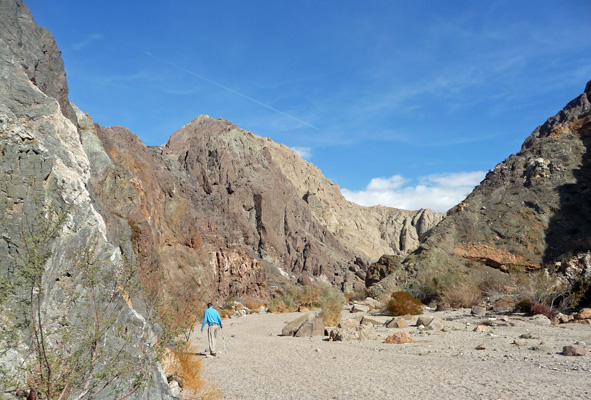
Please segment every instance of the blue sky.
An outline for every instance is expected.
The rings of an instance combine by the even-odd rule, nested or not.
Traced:
[[[408,209],[427,207],[443,211],[457,203],[483,178],[485,172],[516,151],[532,130],[582,92],[591,75],[591,2],[585,1],[233,1],[103,1],[28,0],[36,22],[52,31],[62,52],[69,81],[70,99],[102,125],[124,125],[149,145],[161,145],[176,130],[201,114],[228,119],[242,128],[294,148],[342,188],[346,197],[367,206],[378,203]]]

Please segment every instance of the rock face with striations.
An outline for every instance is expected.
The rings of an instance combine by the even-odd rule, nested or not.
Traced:
[[[244,248],[281,275],[302,282],[314,280],[336,285],[347,290],[358,290],[363,287],[367,265],[385,253],[406,254],[415,248],[421,239],[443,216],[430,210],[406,211],[382,207],[361,207],[345,200],[336,185],[326,179],[317,168],[303,160],[291,149],[238,128],[231,122],[200,116],[173,134],[167,143],[161,147],[162,157],[170,162],[170,169],[181,171],[188,179],[199,186],[199,200],[194,203],[201,215],[215,217],[225,244],[233,248]]]
[[[92,310],[88,305],[88,289],[84,273],[79,266],[82,249],[92,249],[99,266],[96,273],[116,276],[121,271],[123,240],[120,247],[109,242],[105,222],[96,209],[88,187],[90,175],[90,161],[81,144],[73,110],[68,102],[68,90],[59,51],[50,33],[35,24],[29,11],[20,0],[0,0],[0,158],[0,338],[0,379],[5,395],[11,390],[22,389],[35,380],[37,365],[31,365],[35,354],[31,328],[32,321],[36,320],[35,330],[44,329],[44,352],[63,361],[75,349],[76,341],[88,328],[84,321],[92,319]],[[121,295],[116,294],[109,306],[110,330],[101,336],[100,349],[130,356],[153,345],[152,333],[144,318],[128,306]],[[143,378],[150,385],[135,392],[129,398],[170,399],[169,388],[158,364],[145,371]],[[115,380],[103,392],[103,396],[114,398],[127,391],[133,381]],[[110,293],[118,293],[116,281],[101,283],[94,293],[106,300]],[[93,363],[79,360],[78,368],[70,372],[84,380],[92,374],[85,368]],[[129,341],[121,340],[119,328],[129,334]],[[66,333],[73,341],[63,343],[60,337]],[[79,386],[69,393],[73,395],[85,390]],[[143,361],[149,361],[153,356],[148,350]],[[54,366],[54,376],[63,371]],[[134,361],[135,366],[141,369],[142,362]],[[55,227],[55,231],[46,232],[48,227]],[[53,224],[57,217],[63,223]],[[39,310],[33,316],[30,309]],[[88,388],[94,389],[90,380]]]
[[[491,268],[503,271],[535,271],[550,265],[558,267],[569,279],[591,279],[591,265],[588,260],[591,247],[591,168],[590,158],[591,134],[591,82],[586,85],[584,93],[570,102],[556,115],[550,118],[526,139],[520,152],[497,165],[464,201],[449,211],[447,217],[434,228],[431,234],[419,248],[404,261],[406,272],[435,274],[445,268]]]

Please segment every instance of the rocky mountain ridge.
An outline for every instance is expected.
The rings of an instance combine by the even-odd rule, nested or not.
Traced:
[[[540,270],[558,271],[572,283],[579,281],[589,282],[591,278],[591,265],[589,261],[591,246],[591,192],[589,147],[591,143],[591,80],[582,94],[570,102],[557,114],[535,129],[525,141],[519,153],[512,155],[495,167],[464,201],[449,211],[447,215],[433,230],[422,245],[396,268],[390,268],[390,275],[394,270],[405,271],[401,276],[428,274],[435,276],[446,271],[463,271],[468,274],[480,269],[492,269],[504,272],[528,272]],[[399,278],[392,275],[381,283],[387,287]]]

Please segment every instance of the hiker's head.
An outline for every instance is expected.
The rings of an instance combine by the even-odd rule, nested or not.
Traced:
[[[213,305],[210,301],[207,305],[208,309],[209,308],[213,307]]]

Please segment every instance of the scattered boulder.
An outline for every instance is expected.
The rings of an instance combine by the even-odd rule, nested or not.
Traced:
[[[486,349],[486,345],[485,344],[481,344],[479,345],[474,349],[479,350],[484,350]]]
[[[307,313],[311,311],[311,310],[304,306],[300,305],[298,308],[298,312],[303,313]]]
[[[396,328],[401,329],[408,328],[408,324],[405,319],[401,318],[394,318],[386,322],[385,326],[388,328]]]
[[[515,339],[513,342],[513,344],[520,346],[522,346],[526,344],[526,343],[525,339]]]
[[[445,328],[442,320],[438,318],[432,318],[430,322],[424,326],[423,330],[430,331],[439,331]]]
[[[322,317],[317,317],[312,320],[304,322],[298,330],[294,335],[296,337],[307,337],[320,336],[324,336],[325,326]]]
[[[537,325],[544,326],[550,326],[552,323],[552,321],[546,316],[542,314],[538,314],[533,316],[529,319],[532,321]]]
[[[267,312],[267,308],[264,306],[260,306],[258,309],[258,313],[261,314],[265,314]]]
[[[574,316],[575,319],[580,320],[591,319],[591,308],[584,308],[578,313]]]
[[[588,350],[586,345],[575,344],[573,345],[564,346],[562,354],[566,356],[583,356],[587,355]]]
[[[417,326],[423,325],[424,326],[428,325],[434,318],[433,316],[427,315],[422,315],[417,318],[416,325]]]
[[[485,325],[479,325],[474,328],[474,332],[488,332],[489,330],[489,328]]]
[[[377,309],[381,307],[382,305],[379,301],[373,298],[369,297],[367,297],[364,302],[364,303],[372,308]]]
[[[335,341],[353,341],[372,340],[377,339],[378,335],[370,328],[366,325],[367,326],[359,326],[354,328],[344,329],[335,329],[330,332],[330,340]]]
[[[480,316],[485,316],[486,314],[486,308],[481,306],[476,305],[472,307],[471,312],[473,315]]]
[[[360,304],[354,304],[351,310],[351,313],[365,313],[369,312],[370,308],[369,306]]]
[[[398,332],[391,335],[387,337],[384,343],[393,344],[399,344],[412,343],[413,341],[413,337],[410,333],[402,331],[403,332]]]
[[[281,336],[292,336],[301,328],[303,324],[314,319],[317,316],[313,313],[309,313],[302,316],[286,324],[282,330]]]
[[[388,317],[375,317],[367,316],[367,315],[363,317],[361,321],[361,325],[370,325],[383,326],[388,321]]]
[[[436,311],[447,311],[451,309],[451,307],[449,303],[445,302],[438,302],[437,304]]]
[[[559,322],[560,323],[567,323],[574,320],[575,319],[574,315],[571,314],[567,315],[562,313],[558,313],[557,315],[557,319]]]
[[[349,318],[351,319],[344,320],[339,323],[339,328],[343,328],[345,329],[357,327],[359,326],[361,321],[360,320],[359,318]]]

